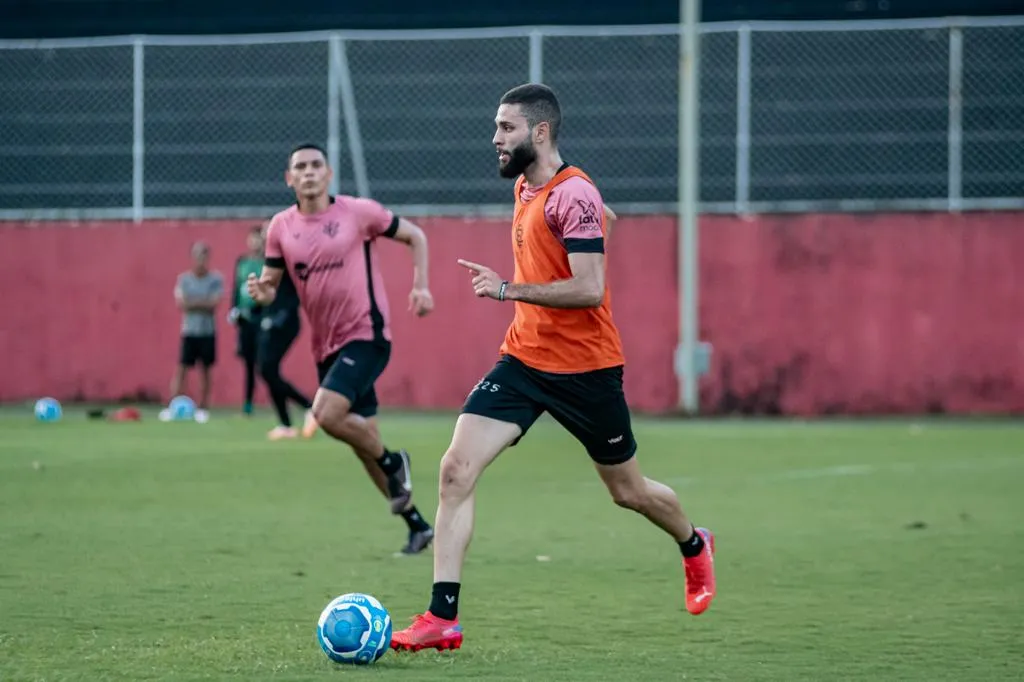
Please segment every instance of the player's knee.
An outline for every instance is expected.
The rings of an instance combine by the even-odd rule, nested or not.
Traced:
[[[472,492],[477,478],[469,458],[457,450],[449,449],[441,460],[439,482],[439,493],[442,498],[449,499],[461,499],[467,496]]]
[[[330,432],[336,431],[343,428],[350,406],[346,398],[340,395],[318,392],[314,398],[312,408],[313,415],[318,424]]]
[[[645,488],[639,488],[631,486],[613,486],[609,490],[614,503],[620,507],[641,513],[644,512],[647,506],[647,494]]]

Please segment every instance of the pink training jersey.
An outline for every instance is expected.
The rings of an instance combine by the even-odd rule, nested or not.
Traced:
[[[287,267],[296,287],[303,309],[310,321],[312,351],[318,364],[351,341],[390,340],[389,308],[374,246],[377,237],[395,235],[399,219],[376,201],[346,196],[336,196],[326,211],[313,215],[303,215],[295,205],[275,215],[267,231],[265,256],[268,267]]]
[[[603,235],[600,226],[604,208],[602,198],[596,187],[582,177],[570,177],[554,187],[549,194],[545,208],[545,219],[554,236],[564,245],[569,253],[576,251],[603,252],[603,248],[589,248],[588,242],[581,242],[577,240],[603,239]],[[524,181],[520,194],[521,201],[525,203],[531,201],[544,187],[529,187]]]

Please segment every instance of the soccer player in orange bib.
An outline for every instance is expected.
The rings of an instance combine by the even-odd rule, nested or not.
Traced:
[[[562,161],[557,146],[561,115],[558,100],[551,88],[528,83],[510,90],[499,101],[494,139],[500,176],[515,180],[515,207],[511,236],[515,265],[514,278],[507,280],[485,265],[463,260],[476,296],[514,304],[514,317],[503,342],[497,364],[469,393],[440,466],[440,498],[435,522],[434,581],[430,607],[406,629],[393,633],[392,646],[396,650],[459,649],[464,638],[457,611],[463,566],[474,523],[474,488],[481,473],[498,455],[521,438],[545,410],[583,445],[616,504],[641,514],[672,537],[683,557],[686,610],[695,615],[705,612],[716,594],[713,560],[714,538],[709,530],[692,526],[671,488],[643,476],[635,455],[637,447],[623,390],[624,359],[618,331],[613,321],[605,275],[604,245],[608,226],[602,197],[591,179],[581,170]]]

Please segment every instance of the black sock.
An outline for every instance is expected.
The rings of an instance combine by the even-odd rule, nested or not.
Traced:
[[[376,460],[381,469],[389,476],[398,471],[401,467],[401,459],[398,453],[390,451],[385,447],[382,456]]]
[[[458,600],[460,588],[460,583],[450,582],[435,582],[433,586],[431,603],[429,610],[433,615],[446,620],[455,620],[458,612]]]
[[[413,506],[401,513],[402,518],[406,521],[410,531],[415,532],[422,532],[430,529],[430,526],[418,511],[415,506]]]
[[[703,537],[694,529],[692,536],[687,540],[678,543],[683,557],[690,558],[698,556],[703,551],[705,544]]]

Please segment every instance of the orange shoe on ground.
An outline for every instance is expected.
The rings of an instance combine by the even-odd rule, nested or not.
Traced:
[[[460,649],[463,639],[462,628],[457,619],[453,620],[441,619],[428,611],[423,614],[414,616],[412,625],[404,630],[394,632],[391,641],[391,648],[397,651],[407,651],[416,652],[424,649],[449,650]]]
[[[686,609],[693,615],[699,615],[708,609],[716,594],[716,584],[714,570],[715,539],[712,532],[704,528],[696,528],[695,532],[699,533],[704,540],[705,546],[699,555],[682,559],[685,572]]]

